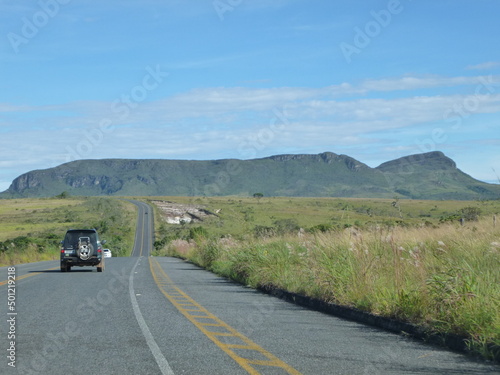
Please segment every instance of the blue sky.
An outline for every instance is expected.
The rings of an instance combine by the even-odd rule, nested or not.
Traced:
[[[46,0],[34,1],[0,0],[0,191],[6,190],[14,178],[30,170],[50,168],[71,160],[113,158],[218,159],[229,158],[248,159],[286,153],[318,153],[326,151],[346,154],[374,168],[385,161],[412,154],[440,150],[455,161],[460,169],[477,179],[498,184],[500,172],[500,21],[500,3],[496,0],[315,0],[112,0],[99,2],[87,0]]]

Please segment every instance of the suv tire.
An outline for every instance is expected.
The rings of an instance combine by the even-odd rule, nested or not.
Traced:
[[[71,266],[65,263],[63,263],[65,264],[61,263],[61,272],[69,272],[71,270]]]
[[[104,261],[104,257],[97,266],[97,272],[103,272],[105,267]]]

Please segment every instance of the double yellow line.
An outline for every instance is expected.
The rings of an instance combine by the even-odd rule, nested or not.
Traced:
[[[162,268],[160,264],[153,258],[149,256],[150,269],[156,284],[167,299],[190,321],[203,333],[250,374],[258,375],[261,373],[253,366],[263,366],[279,368],[285,371],[289,374],[298,375],[302,374],[272,354],[262,348],[211,313],[176,286]],[[239,355],[236,351],[247,353],[247,356]],[[230,344],[223,342],[224,339],[233,342]]]

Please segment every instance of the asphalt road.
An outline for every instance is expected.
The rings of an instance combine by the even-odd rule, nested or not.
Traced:
[[[132,200],[128,200],[137,206],[138,210],[138,215],[136,228],[135,241],[134,247],[131,254],[132,257],[144,256],[148,257],[153,246],[153,237],[154,229],[153,216],[153,212],[150,206],[143,202]]]
[[[2,317],[0,327],[0,374],[227,374],[500,374],[499,367],[390,333],[302,308],[226,280],[178,259],[149,256],[152,242],[152,214],[146,204],[139,203],[138,229],[132,258],[106,258],[105,272],[97,273],[95,268],[74,268],[70,273],[60,273],[58,261],[43,262],[0,268],[0,313]],[[16,274],[15,284],[8,285],[9,276]]]

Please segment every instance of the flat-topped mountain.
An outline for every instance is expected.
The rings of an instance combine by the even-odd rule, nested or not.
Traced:
[[[489,184],[476,180],[459,170],[454,161],[439,152],[412,155],[386,162],[375,168],[370,167],[354,158],[329,152],[315,155],[305,154],[289,154],[249,160],[230,159],[214,160],[107,159],[97,160],[78,160],[47,169],[28,172],[16,178],[6,192],[0,193],[0,198],[29,197],[50,197],[66,192],[72,195],[95,196],[103,195],[126,196],[224,196],[229,195],[250,196],[257,192],[267,196],[287,196],[409,198],[418,199],[500,199],[500,185]]]

